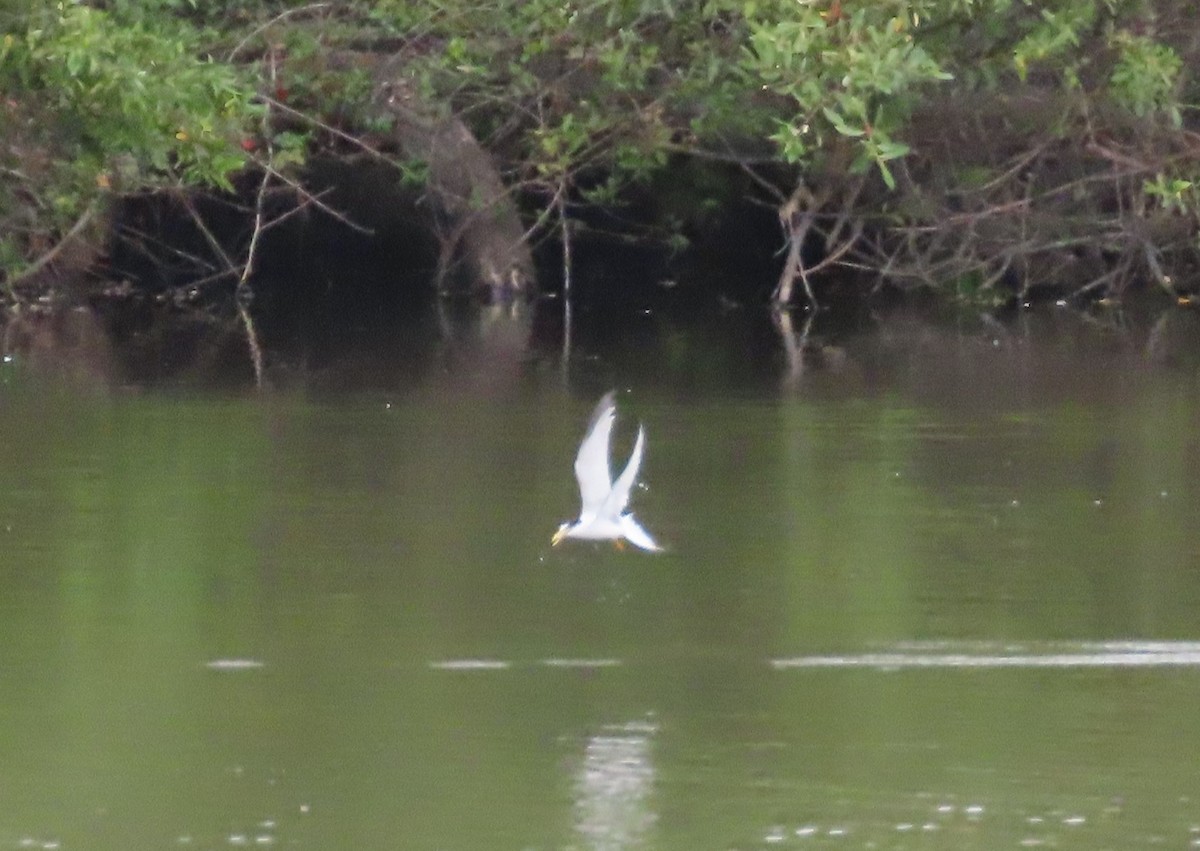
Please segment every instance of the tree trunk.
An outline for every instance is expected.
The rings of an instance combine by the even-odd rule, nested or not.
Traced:
[[[393,134],[396,141],[407,156],[425,163],[429,169],[428,188],[448,225],[439,236],[443,247],[439,275],[444,281],[449,265],[460,261],[466,269],[469,288],[481,287],[490,290],[494,296],[504,297],[533,287],[534,265],[514,199],[503,183],[493,159],[458,117],[438,117],[434,109],[420,102],[397,74],[396,79],[382,82],[377,102],[394,120]]]

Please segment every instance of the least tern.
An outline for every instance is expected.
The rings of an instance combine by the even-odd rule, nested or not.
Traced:
[[[555,546],[567,538],[587,540],[611,540],[620,547],[624,539],[644,550],[656,552],[662,549],[626,509],[643,455],[645,438],[644,429],[640,424],[632,453],[623,471],[614,483],[611,477],[609,462],[609,445],[616,412],[615,393],[610,390],[598,403],[577,454],[574,469],[580,490],[581,508],[578,520],[560,525],[550,541]]]

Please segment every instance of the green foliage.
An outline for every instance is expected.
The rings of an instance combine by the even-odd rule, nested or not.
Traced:
[[[0,89],[8,93],[4,106],[10,123],[9,145],[0,155],[0,222],[15,215],[18,194],[37,198],[31,233],[58,231],[112,189],[134,190],[180,181],[188,185],[208,185],[230,189],[229,174],[245,165],[245,154],[239,143],[245,123],[253,116],[252,95],[237,69],[204,56],[194,30],[172,17],[153,16],[153,11],[177,8],[179,4],[161,0],[157,3],[116,3],[140,14],[122,21],[108,12],[75,2],[62,2],[5,21],[0,43]],[[4,269],[14,270],[13,253],[12,249],[6,252]]]
[[[273,142],[274,148],[273,167],[279,169],[285,169],[289,166],[297,166],[304,163],[310,143],[310,134],[285,131],[274,135]]]
[[[911,122],[933,95],[969,102],[978,94],[1071,90],[1068,112],[1050,131],[1065,140],[1101,115],[1120,113],[1125,127],[1180,131],[1188,113],[1184,97],[1197,56],[1174,31],[1192,20],[1194,0],[724,0],[586,2],[571,0],[357,0],[332,6],[276,0],[116,0],[33,5],[0,0],[0,116],[14,141],[0,155],[0,226],[17,220],[17,194],[34,197],[35,231],[58,232],[105,192],[176,183],[229,188],[229,176],[246,163],[243,139],[264,132],[253,88],[268,78],[276,100],[338,130],[368,135],[392,130],[372,102],[381,62],[433,115],[457,115],[492,150],[509,178],[552,193],[565,184],[585,187],[588,200],[614,203],[624,182],[648,180],[676,153],[696,152],[745,161],[771,159],[809,174],[821,167],[877,173],[893,189],[895,164],[921,145]],[[1169,210],[1194,210],[1200,169],[1184,158],[1145,184],[1149,198]],[[267,141],[279,165],[297,165],[311,148],[336,136],[292,129]],[[990,186],[993,166],[966,160],[947,166],[944,175],[969,174],[972,187]],[[31,252],[9,236],[0,260]],[[406,181],[423,180],[428,170],[414,162],[404,172]]]
[[[1183,124],[1178,92],[1182,61],[1171,47],[1122,30],[1115,34],[1113,41],[1120,54],[1110,77],[1110,86],[1114,98],[1136,115],[1144,117],[1160,114],[1167,116],[1171,124],[1178,128]]]
[[[105,13],[85,6],[65,3],[14,41],[9,59],[20,89],[58,121],[57,139],[63,153],[97,172],[110,166],[117,155],[135,162],[139,177],[150,178],[176,169],[191,183],[227,184],[227,175],[245,160],[236,142],[240,128],[250,110],[248,93],[231,67],[197,57],[198,45],[189,42],[186,29],[152,30],[140,24],[120,25]]]
[[[1021,79],[1026,80],[1031,65],[1053,61],[1061,61],[1065,55],[1068,62],[1063,63],[1067,83],[1078,85],[1074,63],[1069,55],[1079,46],[1084,33],[1093,26],[1097,12],[1096,4],[1090,0],[1081,0],[1063,5],[1062,9],[1044,8],[1039,12],[1040,19],[1013,48],[1013,63]]]
[[[639,179],[660,166],[681,135],[693,139],[719,126],[723,131],[746,118],[745,83],[737,76],[736,48],[710,36],[709,19],[723,12],[723,3],[677,4],[659,2],[588,4],[543,0],[501,0],[486,4],[401,2],[377,4],[372,14],[392,29],[408,32],[413,42],[431,48],[414,50],[405,67],[428,103],[459,105],[481,137],[505,133],[515,170],[528,179],[552,186],[582,170],[613,170],[628,179]]]
[[[1152,179],[1145,182],[1143,190],[1149,198],[1153,199],[1164,209],[1182,214],[1200,209],[1195,181],[1174,177],[1169,177],[1160,173]]]
[[[907,117],[912,91],[924,84],[953,79],[919,43],[916,36],[925,23],[922,15],[907,2],[876,2],[833,17],[829,10],[806,4],[746,4],[754,14],[743,67],[764,89],[785,97],[795,108],[795,113],[780,119],[773,137],[786,161],[808,163],[814,152],[828,145],[831,134],[854,139],[859,151],[857,168],[876,163],[889,187],[893,182],[886,162],[905,155],[909,148],[894,137]]]

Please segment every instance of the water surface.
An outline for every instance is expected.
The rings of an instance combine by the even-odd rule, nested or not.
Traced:
[[[1115,848],[1200,846],[1200,499],[1200,399],[1195,376],[1106,341],[894,329],[838,343],[791,372],[730,338],[701,350],[668,328],[647,344],[580,341],[576,368],[533,370],[482,386],[454,370],[370,383],[374,389],[234,395],[145,387],[85,391],[48,382],[6,363],[0,400],[0,848],[411,848],[416,849]],[[636,421],[645,423],[649,445],[635,511],[670,551],[658,556],[586,544],[549,548],[550,533],[578,507],[569,465],[592,405],[608,386],[625,387],[615,453],[628,453]]]

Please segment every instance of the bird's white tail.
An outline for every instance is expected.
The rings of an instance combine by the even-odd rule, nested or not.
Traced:
[[[630,543],[644,550],[651,552],[661,552],[663,549],[637,521],[631,514],[623,514],[619,521],[622,534]]]

